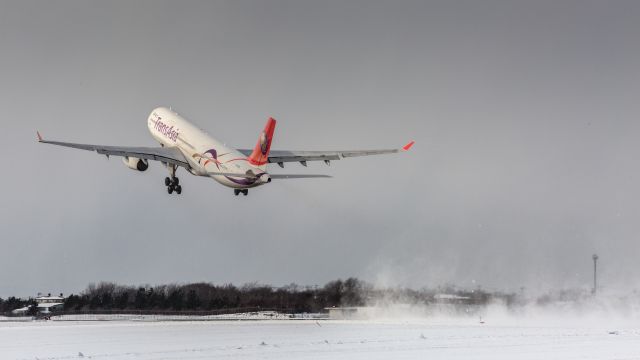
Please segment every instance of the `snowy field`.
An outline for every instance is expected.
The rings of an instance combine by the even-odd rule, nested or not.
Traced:
[[[252,321],[166,321],[156,322],[134,321],[60,321],[6,322],[0,323],[0,359],[156,359],[325,359],[603,359],[640,359],[640,324],[635,327],[576,324],[572,325],[557,323],[551,325],[511,323],[502,321],[498,324],[480,323],[477,319],[423,320],[370,321],[274,320]]]

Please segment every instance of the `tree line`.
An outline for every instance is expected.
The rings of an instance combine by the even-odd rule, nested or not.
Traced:
[[[435,295],[440,291],[458,295],[468,303],[485,304],[496,298],[510,300],[512,296],[498,293],[490,293],[478,290],[468,291],[451,288],[439,288],[434,290],[392,289],[376,289],[370,284],[355,278],[332,281],[321,287],[304,287],[294,284],[276,288],[271,286],[251,283],[239,287],[231,284],[219,285],[208,283],[175,284],[151,286],[128,286],[107,282],[91,284],[83,291],[78,294],[71,294],[64,300],[64,311],[136,310],[161,311],[207,311],[228,309],[255,308],[285,310],[297,313],[311,313],[322,312],[325,308],[341,306],[362,306],[377,301],[421,303],[427,304],[436,301]],[[20,299],[11,297],[6,300],[0,299],[0,312],[6,312],[35,303],[33,299]]]
[[[277,288],[270,286],[253,283],[243,285],[239,287],[232,284],[218,285],[206,283],[177,284],[133,287],[106,282],[91,284],[82,293],[69,295],[65,300],[64,311],[101,310],[142,310],[203,311],[246,308],[280,309],[298,313],[305,312],[319,312],[328,307],[345,305],[352,306],[361,306],[365,303],[360,293],[365,284],[354,277],[349,279],[332,281],[321,287],[303,287],[293,284]]]

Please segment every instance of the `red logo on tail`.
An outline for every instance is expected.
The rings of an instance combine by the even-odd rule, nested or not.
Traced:
[[[249,162],[253,165],[260,166],[267,164],[270,147],[271,145],[276,124],[276,120],[272,118],[269,118],[262,133],[261,133],[257,143],[252,153],[248,158]]]

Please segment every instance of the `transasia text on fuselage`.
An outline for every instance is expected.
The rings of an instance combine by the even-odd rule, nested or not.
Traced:
[[[155,124],[154,128],[166,137],[175,142],[177,141],[177,138],[179,135],[178,129],[174,130],[174,126],[169,126],[160,121],[160,120],[159,116]]]

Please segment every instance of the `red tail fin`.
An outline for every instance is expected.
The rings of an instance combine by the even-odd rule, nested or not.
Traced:
[[[257,143],[253,151],[248,159],[251,164],[255,166],[262,167],[266,166],[275,128],[276,126],[276,120],[272,118],[269,118],[262,133],[261,133]]]

